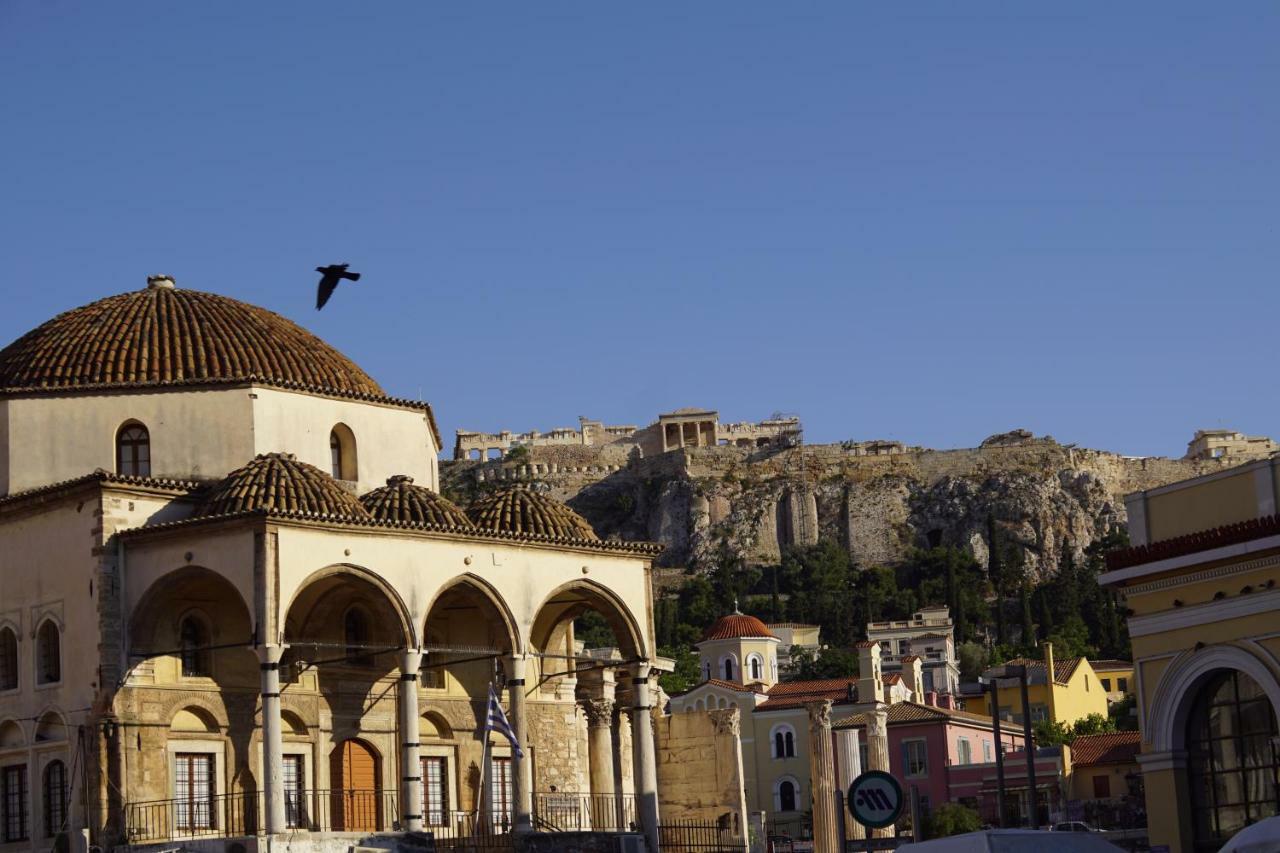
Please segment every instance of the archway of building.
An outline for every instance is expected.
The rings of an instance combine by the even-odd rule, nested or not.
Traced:
[[[631,710],[637,703],[633,676],[648,654],[641,626],[623,602],[603,585],[584,580],[567,584],[553,591],[538,608],[529,634],[529,698],[538,700],[530,705],[530,740],[535,750],[542,747],[558,759],[535,762],[535,810],[557,809],[555,819],[578,827],[610,830],[625,829],[637,824],[635,792],[638,788],[632,741],[636,719]],[[564,749],[549,749],[570,736],[578,740],[578,766],[563,760]],[[563,703],[576,703],[575,731],[564,731],[565,709]],[[564,811],[563,792],[584,795],[577,810]],[[648,705],[647,688],[642,705]]]
[[[155,683],[178,684],[195,691],[256,688],[258,684],[258,666],[253,650],[253,625],[248,604],[230,581],[213,571],[202,567],[188,566],[169,572],[150,585],[131,614],[129,628],[129,666],[131,671],[143,665],[151,668]]]
[[[422,779],[421,793],[424,824],[431,828],[449,812],[472,813],[493,783],[495,775],[509,774],[509,761],[500,749],[487,751],[482,733],[490,687],[501,697],[511,656],[521,650],[515,620],[502,596],[484,580],[469,573],[447,581],[431,602],[423,625],[424,651],[420,678],[422,715],[419,738]],[[506,741],[499,737],[489,739],[493,745],[505,746]]]

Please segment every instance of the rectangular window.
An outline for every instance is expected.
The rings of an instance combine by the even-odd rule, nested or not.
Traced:
[[[959,738],[957,742],[958,763],[962,765],[972,764],[970,743],[967,738]]]
[[[1118,690],[1121,692],[1128,692],[1128,683],[1127,678],[1119,678],[1117,682]]]
[[[283,755],[283,785],[285,804],[286,825],[290,828],[304,828],[307,824],[304,795],[305,789],[305,768],[303,755]]]
[[[490,788],[490,798],[491,818],[496,829],[503,831],[510,830],[513,812],[513,793],[512,760],[507,757],[494,757],[491,761]]]
[[[985,740],[982,742],[983,748],[983,757],[984,763],[989,763],[993,761],[992,745],[990,741]]]
[[[1041,704],[1032,704],[1031,709],[1031,719],[1033,723],[1039,722],[1043,720],[1047,720],[1049,717],[1047,705]]]
[[[176,827],[179,831],[192,832],[213,828],[215,785],[214,756],[208,753],[178,753],[175,758],[174,795],[175,802],[174,811]]]
[[[1110,777],[1105,775],[1102,775],[1093,777],[1093,795],[1095,799],[1106,799],[1111,797],[1110,781]]]
[[[0,780],[0,796],[3,806],[3,831],[5,843],[28,840],[28,802],[26,765],[13,765],[4,768]]]
[[[449,796],[447,765],[447,759],[443,757],[421,757],[422,781],[422,813],[425,824],[429,826],[444,826],[448,824]]]
[[[1103,689],[1107,692],[1111,692],[1111,682],[1109,678],[1101,678],[1100,681]]]
[[[65,766],[62,761],[53,761],[44,770],[44,781],[43,804],[45,837],[53,838],[66,829],[67,817],[67,793]]]
[[[903,741],[903,764],[904,776],[913,777],[926,775],[928,771],[927,762],[927,742],[922,740]]]

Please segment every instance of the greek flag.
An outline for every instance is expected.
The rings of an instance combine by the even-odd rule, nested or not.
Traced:
[[[486,733],[495,731],[506,737],[510,743],[516,757],[522,759],[524,755],[514,731],[500,705],[492,684],[489,685],[489,698],[487,716],[485,726]]]

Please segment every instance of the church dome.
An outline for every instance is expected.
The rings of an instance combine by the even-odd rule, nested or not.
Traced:
[[[488,531],[535,535],[565,539],[599,541],[599,537],[584,518],[560,502],[523,486],[515,486],[495,493],[476,502],[470,509],[469,514],[476,526]]]
[[[719,618],[707,631],[703,637],[703,641],[748,638],[777,638],[759,618],[736,612]]]
[[[395,475],[388,479],[386,486],[375,489],[360,497],[360,502],[375,520],[473,529],[474,525],[464,512],[450,501],[427,488],[413,485],[413,478],[406,475]]]
[[[234,471],[212,488],[200,504],[195,514],[199,517],[228,515],[263,510],[281,514],[350,518],[368,521],[369,514],[359,500],[332,477],[314,466],[298,461],[292,453],[271,453],[258,456],[246,465]]]
[[[348,358],[306,330],[276,313],[223,296],[176,288],[171,278],[153,275],[144,289],[114,296],[62,313],[0,350],[0,391],[159,386],[254,380],[270,384],[345,395],[386,397],[382,388]]]

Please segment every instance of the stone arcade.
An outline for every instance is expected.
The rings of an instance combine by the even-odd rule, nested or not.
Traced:
[[[50,849],[59,835],[86,829],[93,844],[174,844],[175,839],[432,829],[442,841],[547,826],[578,829],[640,828],[656,850],[657,796],[651,711],[653,646],[650,574],[655,545],[603,541],[571,510],[526,487],[495,491],[465,513],[437,494],[440,437],[428,405],[389,397],[366,373],[334,349],[279,315],[224,297],[177,288],[171,279],[153,276],[146,287],[63,313],[0,351],[0,780],[0,852]],[[588,608],[605,616],[620,646],[609,659],[582,657],[572,621]],[[497,735],[485,746],[481,729],[490,685],[495,683],[525,750],[523,760]]]

